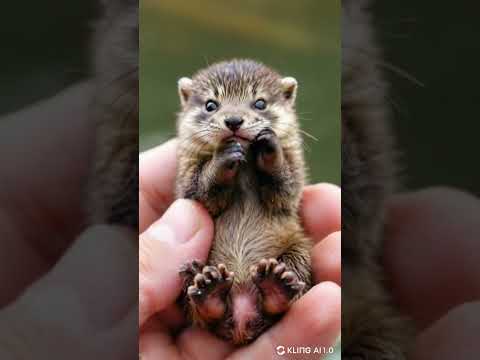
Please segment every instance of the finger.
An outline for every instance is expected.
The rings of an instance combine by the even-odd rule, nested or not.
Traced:
[[[341,284],[341,232],[336,232],[331,234],[319,243],[315,245],[312,251],[311,262],[312,263],[313,277],[315,283],[319,283],[325,281],[331,281],[339,285]]]
[[[0,177],[2,181],[2,192],[0,196],[0,204],[8,207],[8,213],[22,213],[20,226],[25,237],[32,241],[38,241],[50,236],[50,242],[57,237],[64,239],[69,235],[76,234],[84,220],[82,211],[84,204],[84,189],[90,168],[89,161],[92,147],[91,142],[95,130],[93,121],[89,121],[88,113],[92,92],[92,82],[83,82],[64,90],[52,98],[1,118],[0,123]],[[42,213],[26,211],[33,208],[43,209]],[[52,248],[56,245],[46,244]]]
[[[341,195],[340,188],[331,184],[316,184],[318,185],[307,186],[304,190],[302,198],[301,214],[306,232],[311,236],[314,242],[318,242],[322,240],[328,235],[333,232],[340,231],[341,227]]]
[[[105,348],[108,343],[111,352],[110,358],[118,360],[128,360],[137,358],[139,349],[138,348],[139,343],[138,324],[138,308],[136,303],[124,318],[119,321],[112,329],[105,334],[102,334],[99,338]]]
[[[80,236],[53,269],[29,288],[14,302],[1,313],[2,320],[8,319],[7,323],[0,320],[0,324],[7,324],[14,354],[18,350],[20,354],[30,354],[22,357],[48,358],[54,348],[58,358],[110,358],[119,340],[123,340],[124,352],[131,354],[133,350],[126,349],[131,346],[136,349],[134,332],[126,328],[128,324],[132,328],[133,305],[136,301],[135,291],[136,277],[130,274],[135,272],[137,259],[133,233],[116,227],[100,226],[90,229]],[[110,333],[121,323],[124,330],[120,333]],[[22,339],[32,339],[28,347]],[[18,345],[21,349],[14,349]],[[1,335],[4,329],[0,328]]]
[[[180,353],[182,359],[199,359],[218,360],[225,359],[227,355],[233,351],[234,347],[210,333],[204,330],[197,328],[189,328],[179,335],[176,340],[167,335],[164,327],[157,322],[152,322],[150,320],[145,325],[140,334],[140,350],[141,360],[174,359],[180,358]]]
[[[69,287],[78,298],[88,312],[89,319],[100,328],[110,326],[123,318],[137,300],[134,292],[137,285],[137,278],[135,274],[138,259],[136,246],[134,246],[135,234],[129,230],[121,227],[100,225],[92,227],[87,230],[77,239],[72,247],[62,258],[51,272],[36,286]]]
[[[398,196],[392,200],[387,217],[385,252],[386,261],[397,297],[405,309],[412,314],[421,327],[427,326],[451,308],[467,301],[480,298],[480,283],[478,279],[480,268],[480,202],[477,198],[459,191],[436,188]]]
[[[476,358],[480,352],[480,344],[477,337],[480,333],[480,318],[478,315],[480,312],[480,302],[475,302],[456,307],[426,330],[418,337],[412,358],[414,360],[447,360],[454,359],[463,360]]]
[[[183,308],[177,304],[172,304],[172,305],[158,313],[155,317],[163,324],[173,333],[177,332],[182,329],[185,325],[187,321],[185,312]]]
[[[0,177],[1,181],[0,202],[0,228],[2,232],[0,239],[0,245],[4,250],[0,256],[0,303],[4,304],[15,297],[36,279],[51,268],[79,233],[84,223],[84,190],[89,171],[89,160],[92,147],[90,141],[94,132],[94,122],[85,116],[88,110],[93,84],[89,82],[83,82],[64,90],[52,98],[0,118]],[[15,276],[8,276],[12,267],[21,263],[22,267],[15,272]]]
[[[179,351],[173,339],[167,333],[164,328],[157,326],[150,326],[150,324],[145,324],[148,326],[140,332],[139,346],[140,360],[172,359],[173,360],[181,359]]]
[[[0,308],[8,304],[20,295],[28,286],[51,268],[50,262],[38,252],[31,242],[26,240],[23,236],[23,229],[17,227],[17,224],[13,221],[11,213],[5,212],[0,208],[0,245],[2,249],[0,252]],[[16,270],[12,275],[12,269]],[[22,266],[18,266],[21,262]]]
[[[207,257],[213,236],[213,223],[206,210],[199,204],[193,201],[182,199],[174,202],[161,219],[156,222],[140,236],[139,251],[139,283],[140,325],[154,313],[165,309],[175,301],[182,289],[182,281],[179,274],[181,266],[196,259],[204,262]]]
[[[176,153],[177,141],[173,139],[155,148],[145,152],[140,155],[139,164],[139,196],[140,234],[157,219],[161,216],[174,199],[174,190],[176,171]]]
[[[341,292],[339,286],[330,282],[325,282],[315,286],[295,303],[282,320],[261,336],[253,343],[232,354],[229,360],[250,359],[272,359],[277,358],[288,359],[288,353],[282,356],[277,354],[277,346],[305,346],[328,347],[333,346],[340,333],[341,311]],[[320,354],[314,354],[312,349],[311,358],[318,359]],[[304,359],[310,356],[305,354]]]
[[[189,328],[182,333],[177,340],[177,344],[184,357],[188,359],[200,359],[223,360],[234,350],[234,346],[220,339],[207,331],[197,328]],[[202,352],[198,352],[200,348]]]

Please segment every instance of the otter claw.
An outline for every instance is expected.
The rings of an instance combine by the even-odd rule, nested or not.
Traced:
[[[291,300],[305,288],[305,283],[299,280],[297,276],[293,271],[287,270],[287,265],[272,258],[270,259],[263,259],[255,266],[250,269],[253,282],[257,285],[263,295],[263,308],[266,313],[271,314],[278,314],[286,311],[290,305]]]

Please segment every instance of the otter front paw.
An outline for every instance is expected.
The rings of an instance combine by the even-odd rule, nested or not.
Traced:
[[[217,266],[208,266],[198,267],[198,263],[187,268],[197,273],[193,276],[193,284],[188,287],[187,292],[187,296],[194,311],[207,323],[215,322],[223,318],[226,311],[226,297],[233,283],[234,273],[228,272],[225,265],[221,264]],[[188,275],[192,275],[190,271]]]
[[[286,311],[289,307],[292,299],[304,290],[305,283],[299,280],[296,274],[292,271],[287,270],[285,263],[279,262],[275,259],[262,259],[257,266],[252,266],[251,271],[252,280],[258,287],[262,295],[263,303],[263,311],[270,315],[280,314]]]
[[[239,167],[242,162],[245,162],[245,151],[240,143],[239,143],[234,140],[230,140],[225,143],[219,150],[216,155],[217,179],[219,183],[228,182],[232,180],[236,176]]]
[[[255,140],[255,146],[257,153],[257,165],[259,169],[269,174],[271,174],[283,164],[283,152],[281,147],[280,142],[276,134],[272,130],[267,128],[262,130],[257,136]]]

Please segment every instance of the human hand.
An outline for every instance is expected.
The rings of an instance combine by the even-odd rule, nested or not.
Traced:
[[[136,288],[136,251],[130,239],[135,235],[116,227],[102,226],[84,229],[84,190],[90,167],[91,142],[95,128],[88,115],[92,84],[84,83],[69,88],[52,98],[2,118],[0,124],[0,237],[0,358],[73,359],[130,359],[137,356],[136,332],[137,313],[135,293],[130,290]]]
[[[0,311],[0,359],[70,359],[74,360],[95,359],[120,359],[129,360],[137,357],[137,346],[136,325],[137,319],[136,296],[131,290],[137,280],[133,270],[136,264],[136,258],[130,255],[136,251],[132,241],[132,233],[120,227],[96,226],[89,229],[76,239],[72,246],[53,267],[41,278],[32,284],[14,301]]]
[[[395,295],[403,309],[413,317],[420,331],[415,346],[412,358],[416,360],[429,359],[472,359],[472,354],[480,354],[480,344],[477,339],[480,329],[480,199],[460,191],[443,188],[431,188],[416,192],[395,196],[391,201],[387,218],[385,261],[391,277]]]
[[[340,228],[340,190],[332,185],[323,184],[307,187],[304,192],[302,206],[302,216],[305,228],[315,242],[312,257],[312,263],[316,285],[295,303],[282,319],[250,345],[237,349],[204,330],[190,327],[186,329],[182,312],[174,303],[181,292],[182,284],[178,271],[181,265],[193,259],[206,260],[213,235],[213,223],[205,209],[199,204],[189,200],[173,200],[176,160],[176,141],[171,141],[140,156],[140,251],[139,286],[140,351],[143,359],[167,358],[172,359],[191,358],[201,356],[206,359],[251,359],[276,358],[276,346],[332,346],[340,332]]]

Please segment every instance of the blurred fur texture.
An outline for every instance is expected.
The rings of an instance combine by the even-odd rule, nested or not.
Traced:
[[[383,231],[386,201],[395,189],[396,174],[392,134],[389,124],[389,109],[387,98],[388,87],[381,72],[381,53],[376,46],[367,1],[343,0],[342,5],[342,148],[342,356],[347,359],[406,359],[413,332],[411,322],[398,311],[388,290],[388,283],[382,263],[383,243]]]
[[[179,81],[182,109],[178,117],[179,150],[178,155],[177,196],[199,200],[215,219],[215,237],[206,267],[187,266],[185,271],[185,295],[189,314],[197,325],[209,328],[220,336],[238,344],[250,342],[269,326],[300,296],[310,287],[310,241],[305,235],[298,216],[299,205],[305,177],[302,141],[295,112],[296,81],[292,78],[284,78],[266,66],[251,60],[234,60],[215,64],[198,72],[192,79],[184,78]],[[217,266],[223,272],[223,265],[228,270],[223,281],[230,282],[220,297],[221,304],[216,307],[221,316],[208,316],[205,312],[203,292],[208,291],[208,274]],[[243,118],[243,124],[235,134],[242,138],[232,143],[227,139],[232,134],[223,121],[232,116]],[[219,109],[211,115],[205,111],[205,104],[211,98],[219,103]],[[235,166],[233,178],[225,181],[225,163]],[[264,99],[268,106],[260,112],[252,106],[256,99]],[[261,280],[261,276],[270,276],[271,283]],[[267,275],[259,275],[266,267]],[[229,166],[226,173],[233,177]],[[197,282],[207,280],[207,285]],[[267,294],[276,291],[277,296]]]
[[[96,120],[96,132],[94,162],[88,195],[88,209],[90,224],[104,223],[126,225],[135,230],[138,229],[138,66],[138,0],[103,0],[104,16],[96,26],[96,35],[94,43],[94,73],[96,88],[93,98],[91,115]]]

